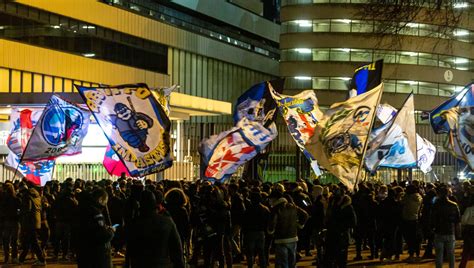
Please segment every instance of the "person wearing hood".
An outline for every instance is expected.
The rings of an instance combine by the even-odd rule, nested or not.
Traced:
[[[296,253],[298,237],[297,235],[298,229],[302,229],[310,216],[302,209],[295,205],[290,195],[284,194],[284,188],[281,184],[277,184],[272,192],[270,196],[270,202],[272,209],[268,231],[269,233],[274,235],[275,253],[275,264],[276,268],[296,267]]]
[[[131,268],[139,268],[143,267],[154,268],[164,268],[168,267],[181,268],[185,267],[181,240],[176,227],[171,217],[164,215],[160,215],[157,210],[157,200],[154,193],[148,190],[142,192],[140,200],[140,215],[131,222],[129,228],[129,234],[127,242],[127,255],[129,255],[130,263]]]
[[[21,202],[17,196],[14,187],[13,183],[5,183],[4,186],[5,193],[1,201],[0,208],[3,214],[3,231],[2,238],[4,253],[4,263],[7,264],[10,259],[10,247],[11,249],[11,260],[13,264],[18,263],[18,237],[20,225],[19,218],[19,213]]]
[[[32,188],[24,188],[22,195],[22,202],[20,210],[21,226],[21,247],[22,251],[19,257],[19,262],[23,263],[30,249],[31,249],[38,259],[33,265],[45,265],[45,257],[43,252],[40,247],[39,238],[41,226],[41,220],[42,202],[40,194],[35,188],[31,187]]]
[[[333,189],[333,194],[328,206],[327,216],[327,225],[326,252],[325,265],[322,267],[336,267],[341,268],[346,267],[347,261],[349,242],[349,230],[355,227],[357,220],[351,199],[344,191],[341,187],[335,185]]]

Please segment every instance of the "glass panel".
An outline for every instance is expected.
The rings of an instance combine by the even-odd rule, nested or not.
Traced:
[[[396,84],[395,80],[385,80],[384,83],[384,92],[395,92],[395,84]]]
[[[313,61],[328,61],[329,59],[329,49],[313,49]]]
[[[438,95],[438,84],[435,83],[419,82],[418,94],[433,95]]]
[[[334,90],[348,90],[349,86],[348,85],[349,81],[348,79],[338,78],[331,78],[330,85],[331,89]]]
[[[370,21],[363,21],[353,20],[352,22],[352,26],[351,31],[354,32],[364,32],[368,33],[373,32],[373,23]]]
[[[404,64],[417,64],[417,57],[418,53],[414,52],[398,52],[400,53],[397,60],[397,63]]]
[[[442,96],[451,96],[456,90],[456,86],[452,85],[443,84],[439,84],[439,95]]]
[[[410,93],[413,91],[416,95],[417,91],[417,88],[418,82],[416,81],[397,81],[396,86],[396,92],[399,93]]]
[[[329,24],[329,20],[314,20],[313,23],[313,32],[329,32],[330,30]]]
[[[371,50],[367,50],[351,49],[351,55],[350,57],[351,61],[362,62],[371,62],[372,60],[372,52]]]
[[[330,60],[333,61],[349,61],[350,59],[350,49],[331,49],[330,52]]]
[[[425,53],[419,53],[419,57],[418,62],[419,65],[434,66],[438,66],[438,55]]]
[[[338,21],[339,20],[332,20],[331,23],[331,32],[350,32],[350,23]]]
[[[329,89],[329,78],[323,77],[317,77],[313,78],[313,89],[320,89],[325,90]]]
[[[10,81],[9,76],[10,76],[9,71],[8,69],[1,68],[0,71],[0,92],[8,92],[10,91],[10,87],[9,82]]]

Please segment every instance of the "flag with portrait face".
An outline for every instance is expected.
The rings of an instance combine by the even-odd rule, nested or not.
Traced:
[[[220,133],[202,141],[200,145],[199,151],[201,155],[201,177],[206,179],[213,180],[222,181],[228,178],[237,171],[238,168],[254,157],[266,147],[277,135],[276,125],[273,123],[267,128],[260,123],[243,118],[237,125],[230,130]]]
[[[312,168],[316,175],[320,175],[321,173],[315,158],[304,146],[313,135],[315,127],[320,121],[323,116],[323,114],[319,108],[317,98],[313,90],[307,90],[293,96],[281,94],[275,91],[271,85],[269,85],[270,92],[277,105],[278,109],[286,123],[289,131],[291,135],[302,152],[309,161]]]
[[[150,174],[159,172],[171,166],[172,164],[172,159],[170,155],[170,131],[171,123],[165,111],[146,84],[138,84],[134,85],[126,85],[111,87],[84,87],[76,86],[81,96],[89,108],[108,140],[112,148],[117,154],[127,168],[131,176],[136,177],[141,177]]]
[[[313,135],[306,145],[309,152],[315,157],[319,164],[334,175],[351,190],[357,182],[366,144],[375,114],[383,89],[383,83],[378,86],[363,94],[351,98],[344,102],[333,104],[324,114],[319,124],[316,125]]]
[[[41,116],[32,132],[28,143],[23,153],[22,160],[31,160],[35,161],[45,159],[51,160],[64,155],[74,155],[82,152],[82,142],[87,133],[88,128],[90,121],[90,112],[64,100],[57,96],[53,95],[44,109]]]
[[[269,88],[269,84],[273,87],[275,91],[281,93],[283,89],[284,79],[278,79],[270,81],[265,81],[254,85],[242,94],[238,99],[235,106],[233,116],[235,125],[243,118],[246,118],[250,121],[254,121],[259,122],[266,126],[270,125],[275,120],[276,114],[276,106],[270,93]]]

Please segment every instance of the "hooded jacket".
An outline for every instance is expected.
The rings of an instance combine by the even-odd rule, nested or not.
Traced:
[[[298,240],[297,233],[298,229],[303,228],[309,216],[305,211],[295,205],[290,203],[283,197],[281,197],[272,203],[272,212],[271,219],[268,231],[270,234],[274,234],[274,243],[279,244],[297,242]]]
[[[42,206],[41,197],[39,193],[33,188],[31,188],[27,190],[26,189],[22,197],[21,212],[21,220],[22,228],[27,229],[41,229],[41,214]]]
[[[408,221],[413,221],[418,220],[420,210],[422,202],[422,198],[420,194],[418,193],[414,193],[412,194],[406,194],[403,199],[402,202],[403,206],[402,213],[402,219]]]

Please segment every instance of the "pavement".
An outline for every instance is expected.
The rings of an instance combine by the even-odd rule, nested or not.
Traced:
[[[359,261],[352,261],[355,256],[355,249],[353,244],[349,249],[348,267],[361,268],[369,267],[372,268],[383,267],[396,268],[400,267],[411,268],[431,268],[435,267],[434,259],[422,259],[414,263],[406,263],[402,261],[409,256],[406,253],[400,256],[401,261],[395,261],[388,263],[382,263],[378,260],[371,260],[367,258],[370,254],[368,250],[363,252],[363,260]],[[52,262],[50,257],[47,260],[47,267],[52,268],[69,268],[78,267],[74,262]],[[1,264],[0,268],[18,268],[41,267],[45,266],[32,266],[33,260],[27,260],[24,265]],[[297,267],[315,267],[312,264],[314,257],[304,257],[297,263]],[[461,247],[462,242],[457,242],[455,253],[456,257],[456,263],[455,267],[458,267],[462,250]],[[123,258],[113,258],[114,267],[120,267],[124,260]],[[233,268],[246,268],[245,260],[242,264],[234,264]],[[474,268],[474,260],[471,260],[466,267],[470,268]],[[274,267],[274,256],[271,256],[270,261],[270,267]],[[0,260],[3,260],[3,254],[0,254]],[[448,267],[447,262],[443,266]],[[312,255],[316,255],[314,251]],[[254,267],[258,267],[256,264]]]

